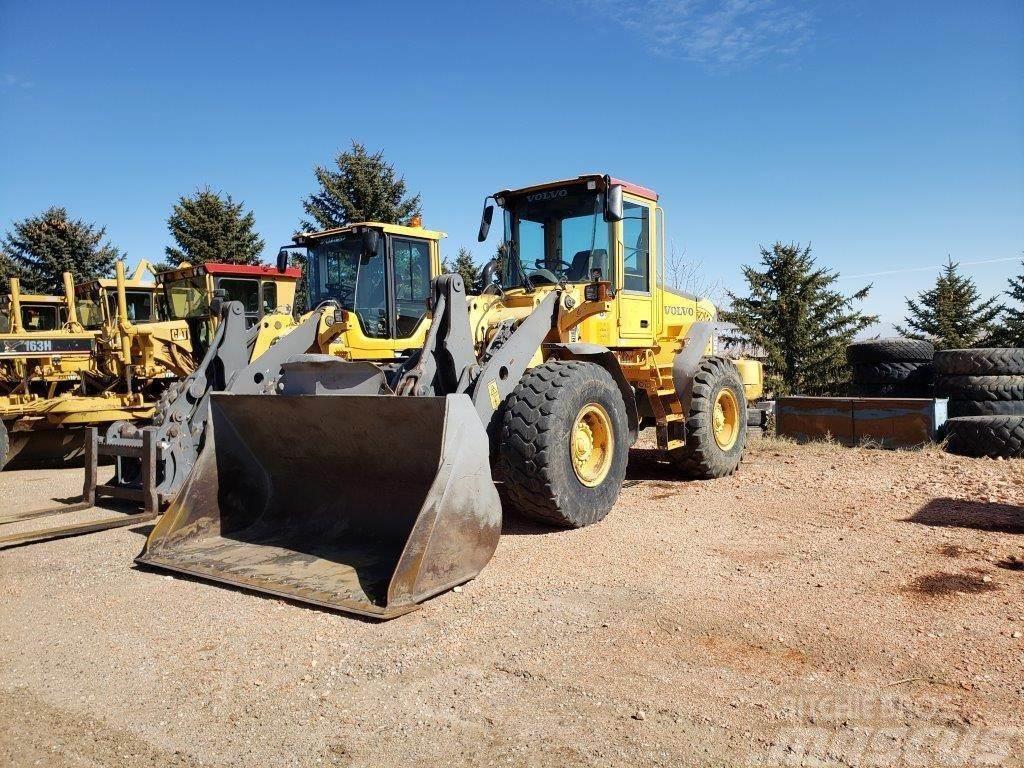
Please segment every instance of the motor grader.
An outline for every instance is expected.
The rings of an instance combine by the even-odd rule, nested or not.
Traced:
[[[143,447],[119,442],[119,436],[151,420],[161,407],[181,394],[180,382],[196,370],[196,356],[203,355],[220,322],[220,315],[210,308],[226,294],[236,299],[246,326],[272,313],[289,318],[299,272],[296,268],[279,273],[271,267],[214,263],[184,265],[165,273],[156,273],[145,260],[128,279],[120,262],[116,266],[116,278],[93,280],[75,287],[71,311],[79,317],[93,343],[93,352],[76,388],[51,398],[37,394],[0,401],[6,429],[0,429],[0,448],[10,441],[10,455],[28,453],[32,460],[73,458],[85,453],[85,480],[81,503],[32,512],[31,517],[40,517],[92,506],[97,497],[109,496],[143,502],[147,512],[153,509],[146,495],[126,487],[139,480],[138,466],[144,457]],[[122,516],[96,524],[50,528],[0,538],[0,546],[69,535],[133,522],[130,517]],[[104,459],[114,459],[118,483],[97,484],[97,464]],[[27,519],[21,514],[0,518],[0,524]],[[157,282],[144,278],[146,270],[155,273]]]
[[[5,333],[0,333],[0,468],[16,456],[26,462],[45,458],[67,458],[75,453],[74,440],[55,431],[36,429],[46,408],[80,387],[93,367],[97,333],[82,328],[77,316],[72,275],[63,273],[64,296],[22,294],[18,278],[10,278],[10,292],[4,301],[6,325]]]
[[[137,562],[385,620],[414,609],[419,602],[476,576],[492,556],[501,530],[502,507],[494,480],[501,482],[508,505],[524,515],[558,526],[578,527],[598,522],[612,509],[625,476],[628,453],[642,426],[654,427],[662,454],[684,477],[717,478],[737,470],[746,444],[746,399],[760,395],[760,369],[755,363],[738,366],[713,354],[713,304],[665,288],[663,214],[654,191],[605,176],[587,176],[496,193],[485,201],[479,239],[485,240],[497,205],[503,212],[504,235],[499,258],[486,265],[483,292],[471,296],[459,275],[441,275],[429,283],[430,323],[421,346],[386,364],[322,353],[326,339],[356,330],[366,336],[393,334],[401,325],[405,257],[373,226],[356,227],[296,241],[308,248],[309,292],[320,306],[288,333],[256,342],[266,349],[219,391],[206,393],[210,413],[190,422],[193,436],[201,422],[204,445],[163,517],[154,528]]]

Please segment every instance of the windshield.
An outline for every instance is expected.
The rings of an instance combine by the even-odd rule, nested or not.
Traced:
[[[153,320],[153,307],[154,291],[126,290],[127,321],[134,323],[145,323]],[[117,293],[112,291],[107,293],[108,311],[111,318],[117,317]]]
[[[79,321],[85,329],[97,329],[101,327],[103,323],[103,318],[102,307],[95,295],[90,296],[79,296],[76,300],[76,309]]]
[[[206,290],[205,278],[197,276],[164,283],[164,295],[167,309],[170,319],[184,320],[209,316],[209,305]]]
[[[21,304],[22,327],[27,331],[50,331],[62,327],[62,321],[59,315],[59,309],[57,305],[41,304]]]
[[[342,308],[357,315],[364,335],[375,338],[386,338],[388,334],[386,271],[385,266],[385,238],[381,236],[376,252],[367,256],[362,255],[363,240],[360,234],[351,233],[320,241],[310,252],[310,292],[313,307],[327,300],[335,300]]]
[[[603,280],[614,280],[608,255],[610,226],[603,218],[603,193],[577,186],[521,194],[504,201],[504,241],[500,247],[502,283],[505,288],[524,286],[524,271],[532,284],[551,284],[562,280],[572,283],[589,282],[592,278],[592,270],[600,269]]]

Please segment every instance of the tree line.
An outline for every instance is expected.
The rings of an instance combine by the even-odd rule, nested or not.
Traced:
[[[872,288],[869,284],[847,296],[835,287],[840,274],[818,265],[809,245],[775,242],[770,248],[760,247],[760,264],[743,266],[745,293],[725,292],[727,306],[719,313],[722,320],[736,327],[723,338],[754,345],[765,359],[768,390],[776,393],[835,394],[843,392],[849,376],[844,347],[879,320],[856,309]],[[939,349],[981,346],[1024,346],[1024,260],[1021,274],[1011,278],[1004,296],[982,297],[973,281],[950,259],[932,287],[907,300],[907,314],[898,334],[932,340]],[[80,281],[111,275],[116,261],[126,255],[105,239],[106,228],[71,217],[65,208],[56,206],[14,223],[0,242],[0,279],[19,276],[27,292],[59,293],[64,270]],[[301,231],[325,229],[362,221],[405,223],[422,214],[421,195],[409,193],[404,177],[378,152],[370,153],[363,144],[353,141],[350,149],[337,153],[331,167],[315,166],[316,190],[302,200]],[[219,261],[246,264],[260,264],[265,243],[255,230],[255,214],[230,196],[205,186],[176,200],[166,224],[175,245],[165,247],[163,269],[171,268],[181,262]],[[479,285],[480,271],[471,251],[463,246],[444,268],[460,274],[468,285]],[[676,287],[682,274],[689,283],[693,276],[673,250],[672,287]],[[300,281],[296,310],[305,310],[305,285]],[[293,256],[293,264],[304,266],[302,256]]]
[[[722,320],[735,325],[736,330],[725,335],[726,341],[745,341],[763,350],[766,370],[766,389],[777,394],[835,395],[844,393],[849,380],[849,370],[844,348],[865,330],[878,322],[878,317],[857,311],[855,304],[866,298],[872,286],[868,285],[847,296],[834,287],[840,274],[817,265],[809,246],[777,242],[769,249],[761,247],[761,268],[747,266],[742,269],[748,292],[742,296],[727,291],[730,307],[721,313]],[[959,265],[949,258],[932,288],[906,299],[907,313],[903,324],[894,327],[901,336],[932,341],[938,349],[996,346],[1024,346],[1024,259],[1020,276],[1010,278],[1005,296],[1015,304],[1001,302],[1001,296],[982,297],[973,279],[961,273]]]
[[[112,276],[116,261],[128,255],[106,240],[106,227],[74,218],[65,207],[55,206],[15,222],[0,240],[0,280],[18,276],[26,292],[55,293],[62,291],[62,274],[69,271],[77,282]],[[421,215],[421,195],[409,195],[405,181],[380,152],[370,153],[360,142],[353,142],[351,148],[336,155],[333,168],[315,166],[314,173],[318,188],[301,202],[306,215],[297,223],[300,230],[326,229],[361,221],[379,221],[387,223],[407,223],[412,217]],[[166,224],[174,244],[166,247],[157,270],[170,269],[185,261],[192,263],[211,261],[244,264],[261,264],[265,242],[257,233],[254,213],[230,195],[203,186],[190,195],[183,195],[174,203]]]

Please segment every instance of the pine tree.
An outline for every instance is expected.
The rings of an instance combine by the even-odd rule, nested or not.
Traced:
[[[71,220],[65,208],[54,206],[37,215],[14,223],[11,231],[6,232],[0,246],[7,265],[0,264],[0,271],[13,268],[11,274],[21,278],[23,289],[28,292],[58,294],[63,292],[62,273],[68,270],[77,282],[110,275],[120,254],[119,250],[108,243],[102,243],[106,229],[81,220]]]
[[[454,261],[449,262],[446,258],[443,263],[443,268],[446,273],[457,273],[463,278],[467,291],[473,290],[480,278],[480,270],[475,263],[471,252],[466,247],[460,247]]]
[[[994,330],[993,322],[1004,309],[998,302],[998,296],[982,300],[973,280],[959,273],[958,266],[950,258],[937,279],[934,288],[919,293],[917,300],[906,298],[908,313],[905,319],[907,327],[896,326],[897,333],[911,338],[931,340],[938,349],[954,349],[981,346],[987,343]]]
[[[229,194],[225,197],[207,187],[198,190],[193,196],[182,196],[174,206],[168,221],[168,228],[178,246],[165,248],[166,255],[174,266],[183,261],[198,263],[209,261],[243,264],[260,264],[265,241],[254,231],[255,221],[253,212],[244,212],[244,202],[235,203]]]
[[[1018,305],[1016,306],[1006,306],[999,326],[996,330],[990,343],[996,346],[1013,347],[1024,347],[1024,261],[1022,261],[1022,271],[1020,275],[1009,279],[1009,289],[1004,293]]]
[[[408,198],[405,179],[397,175],[395,168],[384,160],[382,150],[370,155],[361,143],[353,141],[351,151],[339,153],[335,160],[337,170],[317,166],[314,171],[320,189],[302,201],[304,209],[309,218],[301,221],[300,226],[306,231],[330,228],[361,221],[376,221],[395,224],[402,223],[421,213],[421,199],[419,193]]]
[[[776,242],[770,250],[760,247],[763,271],[744,265],[743,270],[750,296],[739,297],[728,291],[731,308],[720,313],[723,321],[736,324],[740,336],[725,339],[730,342],[744,341],[765,350],[766,388],[779,396],[794,393],[812,395],[839,394],[850,379],[844,350],[858,332],[877,322],[877,317],[863,314],[853,309],[853,302],[864,300],[870,289],[870,284],[847,297],[832,287],[838,278],[838,274],[816,266],[810,247]]]

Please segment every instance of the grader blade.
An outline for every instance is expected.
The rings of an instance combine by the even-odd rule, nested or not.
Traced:
[[[305,602],[383,619],[402,615],[430,597],[475,577],[491,558],[500,535],[501,508],[489,469],[487,436],[468,396],[406,397],[371,395],[269,396],[220,394],[211,395],[211,440],[185,485],[150,535],[138,562]]]

